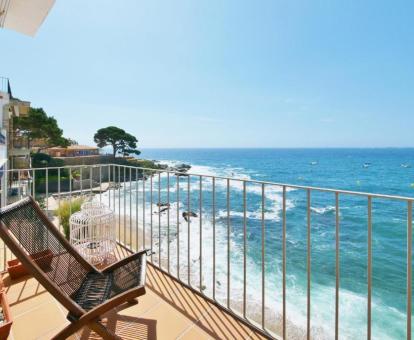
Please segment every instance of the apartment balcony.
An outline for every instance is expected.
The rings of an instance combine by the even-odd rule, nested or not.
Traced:
[[[149,265],[147,275],[147,291],[145,295],[140,297],[136,305],[122,305],[107,314],[103,322],[112,331],[123,339],[221,339],[260,339],[265,338],[214,304],[195,293],[152,265]],[[49,339],[70,322],[66,320],[67,311],[32,277],[27,276],[21,279],[12,281],[7,274],[3,274],[7,296],[13,318],[13,325],[10,339]],[[96,339],[100,337],[88,329],[83,329],[72,338],[77,339]],[[119,259],[131,254],[122,247],[118,247],[115,252],[115,256]]]
[[[117,246],[114,256],[120,259],[130,252],[149,248],[154,252],[148,259],[147,295],[140,297],[137,305],[120,307],[110,312],[105,322],[124,339],[164,339],[188,338],[245,339],[251,338],[306,339],[358,338],[349,334],[359,334],[363,338],[382,338],[372,320],[384,310],[378,307],[376,289],[387,289],[398,295],[397,308],[391,306],[395,301],[388,302],[396,325],[392,339],[411,339],[412,259],[412,198],[406,197],[311,187],[180,172],[175,169],[149,169],[113,164],[103,164],[6,171],[2,178],[2,204],[9,203],[31,194],[63,233],[62,224],[55,210],[62,204],[78,199],[103,203],[115,213]],[[48,338],[65,324],[66,311],[32,278],[12,283],[5,274],[8,295],[15,320],[13,331],[14,339]],[[390,264],[386,246],[374,236],[376,228],[390,228],[398,232],[390,246],[401,252],[401,259]],[[343,230],[356,227],[360,230],[359,239],[350,240],[344,236]],[[388,266],[387,274],[393,280],[392,284],[381,278],[376,270],[383,263]],[[14,256],[5,248],[0,253],[0,269],[5,269],[6,262]],[[331,320],[329,324],[319,324],[322,313]],[[322,198],[331,205],[323,209],[317,206]],[[81,338],[97,338],[83,329]],[[384,211],[387,219],[380,225],[376,222]],[[358,305],[350,299],[358,293]],[[31,322],[33,326],[29,333],[27,325]],[[355,253],[364,254],[361,260]]]

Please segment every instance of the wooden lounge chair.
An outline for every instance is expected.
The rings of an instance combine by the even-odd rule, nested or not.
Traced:
[[[136,297],[145,294],[145,281],[146,257],[148,250],[141,251],[119,261],[100,271],[84,259],[70,244],[48,218],[32,198],[29,197],[0,209],[0,236],[8,247],[27,269],[69,312],[67,318],[71,323],[55,335],[54,339],[65,339],[86,325],[105,339],[117,339],[118,337],[105,327],[100,321],[102,315],[113,308],[125,302],[133,303]]]

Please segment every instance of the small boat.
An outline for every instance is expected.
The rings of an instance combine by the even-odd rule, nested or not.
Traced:
[[[310,165],[316,165],[319,163],[317,161],[314,161],[310,162]]]
[[[400,167],[407,168],[411,168],[411,165],[409,164],[404,163],[400,165],[402,166]]]
[[[367,168],[371,166],[371,163],[364,163],[363,166],[365,168]]]

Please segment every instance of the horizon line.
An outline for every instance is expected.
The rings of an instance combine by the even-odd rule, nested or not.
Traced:
[[[153,149],[189,149],[187,150],[196,149],[414,149],[414,146],[365,146],[357,147],[353,146],[329,147],[300,147],[302,146],[296,147],[276,147],[278,146],[264,147],[260,146],[256,147],[248,147],[250,146],[242,147],[185,147],[160,147],[143,147],[138,149],[144,150]]]

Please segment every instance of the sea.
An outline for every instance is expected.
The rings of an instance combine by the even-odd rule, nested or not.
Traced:
[[[182,163],[192,165],[189,174],[219,176],[214,183],[211,177],[180,177],[163,175],[151,177],[153,204],[147,192],[143,206],[142,183],[130,184],[129,191],[136,193],[137,215],[144,214],[146,219],[147,236],[150,231],[148,223],[153,222],[154,251],[160,249],[163,266],[169,253],[171,271],[209,295],[238,312],[243,312],[244,253],[246,249],[246,316],[261,323],[263,310],[265,327],[280,333],[283,307],[282,290],[283,266],[283,186],[260,183],[265,182],[414,197],[414,148],[357,149],[340,148],[318,149],[241,149],[144,149],[139,157],[156,160],[172,166]],[[365,339],[367,332],[368,197],[315,191],[310,193],[311,276],[310,315],[312,336],[316,339],[333,339],[335,329],[336,239],[336,217],[339,223],[339,333],[341,339]],[[372,203],[372,339],[406,339],[407,202],[373,197]],[[286,313],[288,338],[305,338],[307,314],[307,264],[308,190],[286,186]],[[168,200],[171,204],[168,213],[158,214],[157,204]],[[188,224],[181,215],[187,210],[197,214]],[[260,182],[243,184],[239,179]],[[151,183],[146,180],[147,191]],[[213,248],[216,255],[213,264]],[[336,213],[336,202],[340,208]]]

